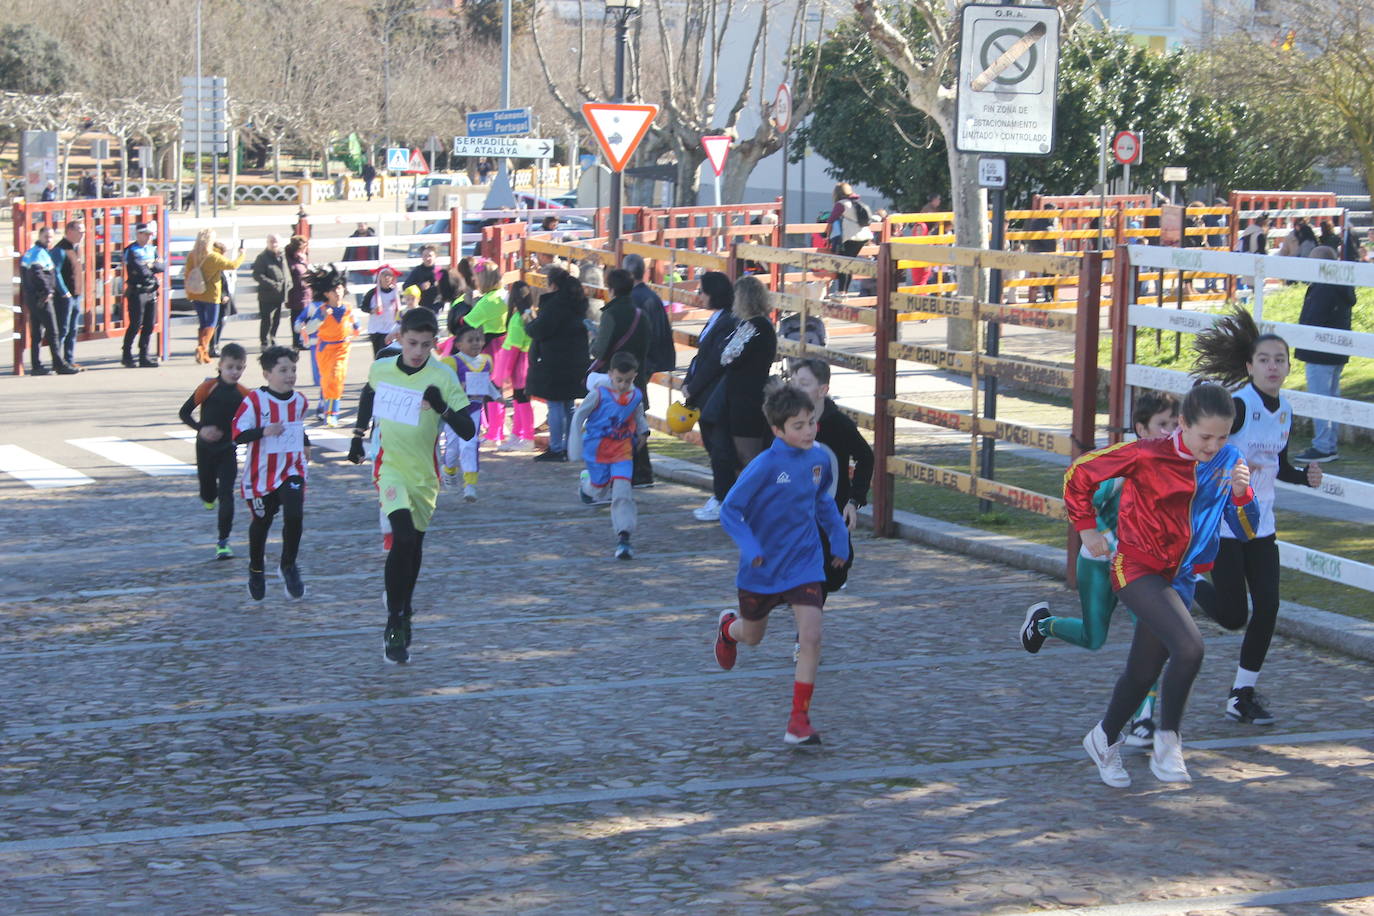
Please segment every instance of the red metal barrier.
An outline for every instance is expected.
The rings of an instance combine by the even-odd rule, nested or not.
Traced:
[[[124,279],[121,263],[122,251],[134,241],[133,225],[149,220],[159,226],[156,241],[159,259],[166,263],[165,202],[161,197],[142,197],[53,202],[17,202],[12,208],[14,248],[14,277],[21,276],[21,257],[33,244],[38,230],[46,226],[53,228],[53,243],[61,238],[68,222],[80,222],[85,232],[81,248],[82,326],[78,338],[84,340],[116,337],[124,333],[125,315],[121,297]],[[24,310],[15,315],[14,374],[23,375],[30,323],[21,285],[16,283],[14,303]],[[166,306],[164,282],[164,299],[155,330],[160,351]]]

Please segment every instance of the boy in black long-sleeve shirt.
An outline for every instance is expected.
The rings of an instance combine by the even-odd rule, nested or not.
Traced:
[[[228,343],[221,348],[218,377],[204,380],[181,407],[180,420],[197,431],[196,456],[201,500],[206,510],[218,509],[218,534],[216,559],[228,559],[234,556],[228,543],[233,521],[235,496],[234,491],[238,469],[232,431],[234,417],[248,390],[237,382],[246,368],[246,352],[240,344]],[[193,419],[192,412],[200,407],[200,420]]]
[[[857,510],[866,504],[874,466],[873,451],[854,422],[829,399],[830,365],[818,359],[802,359],[792,371],[792,383],[811,396],[819,416],[816,442],[827,447],[835,457],[834,475],[835,489],[834,498],[848,528],[851,532],[857,523]],[[852,536],[850,540],[848,561],[838,569],[830,563],[833,554],[823,528],[820,536],[825,553],[826,593],[831,593],[844,586],[853,563]],[[852,480],[850,470],[851,460],[853,464]]]

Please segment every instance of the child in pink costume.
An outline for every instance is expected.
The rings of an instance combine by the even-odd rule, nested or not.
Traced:
[[[518,449],[533,449],[534,419],[533,408],[525,389],[528,366],[528,352],[531,340],[525,331],[523,315],[533,303],[533,296],[529,285],[523,281],[515,281],[508,290],[508,314],[504,341],[496,356],[493,380],[498,387],[509,383],[513,391],[513,413],[512,436],[503,443],[503,448]]]
[[[484,333],[486,341],[482,352],[487,353],[496,363],[505,340],[507,322],[509,311],[505,293],[501,286],[501,271],[498,263],[481,258],[473,268],[480,297],[462,320],[464,324],[481,329]],[[484,440],[498,445],[504,437],[505,421],[505,402],[497,397],[487,402],[484,412],[485,420]]]

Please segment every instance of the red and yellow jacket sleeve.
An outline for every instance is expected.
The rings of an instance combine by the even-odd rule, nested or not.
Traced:
[[[1064,498],[1069,519],[1075,530],[1080,531],[1096,528],[1096,513],[1093,503],[1093,496],[1101,482],[1111,478],[1131,476],[1131,470],[1139,457],[1138,441],[1119,443],[1081,456],[1071,464],[1064,477]]]

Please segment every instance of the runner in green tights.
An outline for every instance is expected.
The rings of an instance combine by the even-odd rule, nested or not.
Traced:
[[[1051,637],[1095,652],[1105,643],[1112,614],[1118,603],[1109,581],[1109,558],[1093,558],[1080,551],[1076,564],[1077,584],[1081,610],[1081,618],[1051,615],[1048,602],[1038,602],[1029,608],[1020,634],[1023,647],[1030,653],[1038,652],[1045,639]],[[1158,438],[1170,435],[1178,423],[1179,400],[1171,394],[1160,392],[1147,392],[1138,396],[1132,418],[1135,434],[1140,438]],[[1114,550],[1116,545],[1116,527],[1123,480],[1115,478],[1104,482],[1094,495],[1093,502],[1097,511],[1098,527]],[[1127,743],[1146,746],[1153,738],[1152,711],[1156,690],[1152,689],[1128,730]]]

